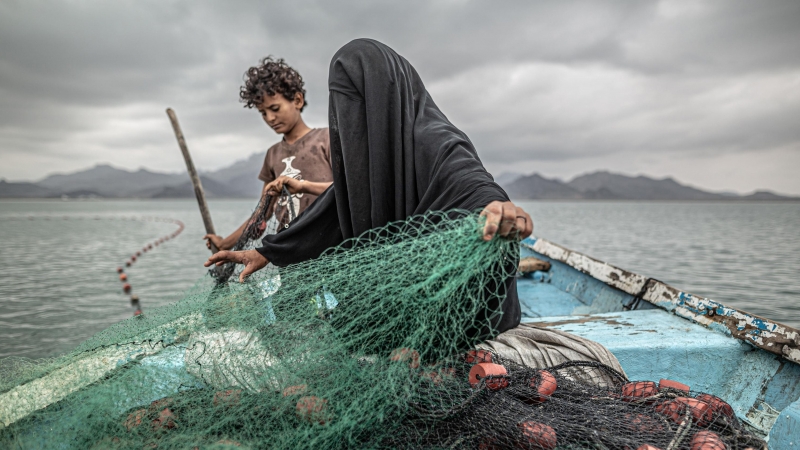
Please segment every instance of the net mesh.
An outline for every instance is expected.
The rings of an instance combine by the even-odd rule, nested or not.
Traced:
[[[284,185],[280,195],[273,197],[264,192],[240,236],[235,244],[230,250],[237,251],[254,249],[259,246],[262,237],[269,234],[275,234],[282,228],[286,227],[296,216],[294,197]],[[234,263],[226,263],[220,266],[215,266],[209,270],[209,274],[220,283],[238,279],[243,267]],[[270,218],[268,216],[272,204],[273,213]]]
[[[471,212],[423,215],[373,231],[330,250],[317,259],[281,269],[269,268],[254,274],[247,283],[219,283],[206,277],[174,305],[151,311],[108,328],[60,358],[45,361],[5,360],[0,363],[0,422],[0,447],[11,448],[438,448],[637,449],[646,444],[663,449],[690,449],[698,439],[727,448],[763,447],[763,442],[746,432],[721,400],[645,382],[630,383],[625,376],[600,363],[574,362],[555,367],[525,367],[485,350],[469,350],[497,332],[492,327],[504,295],[503,281],[513,275],[520,250],[516,241],[498,238],[486,242],[481,237],[481,217]],[[587,365],[598,375],[587,380]]]

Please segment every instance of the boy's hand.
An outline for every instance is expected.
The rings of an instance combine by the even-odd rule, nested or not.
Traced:
[[[483,209],[480,215],[486,217],[483,233],[483,239],[489,241],[497,234],[503,237],[510,237],[519,239],[523,239],[531,235],[533,230],[533,222],[529,214],[509,201],[507,202],[493,201]]]
[[[220,250],[226,250],[230,248],[230,247],[226,245],[224,238],[218,235],[211,234],[207,234],[202,238],[206,240],[206,244],[207,248],[211,248],[212,242],[216,248]]]
[[[227,262],[232,262],[245,265],[244,269],[240,275],[239,281],[244,282],[247,277],[253,273],[261,269],[267,265],[269,261],[256,250],[248,250],[244,251],[220,251],[211,256],[204,264],[205,268],[215,264],[219,266]]]
[[[281,176],[266,185],[265,189],[270,196],[279,196],[285,185],[290,194],[294,194],[301,192],[301,188],[305,181],[286,176]]]

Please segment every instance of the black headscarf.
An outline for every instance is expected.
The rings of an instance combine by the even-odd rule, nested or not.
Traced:
[[[493,201],[508,201],[508,197],[484,168],[473,145],[465,134],[454,126],[437,107],[410,63],[384,44],[371,39],[357,39],[342,47],[332,58],[329,71],[329,122],[333,184],[282,232],[264,238],[260,253],[275,265],[282,266],[318,257],[325,250],[371,229],[429,211],[478,210]],[[507,298],[502,306],[504,313],[498,325],[501,331],[516,326],[521,318],[514,279],[506,282]]]

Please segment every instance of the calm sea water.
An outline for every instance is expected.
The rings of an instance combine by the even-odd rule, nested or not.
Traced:
[[[175,301],[207,271],[201,266],[209,254],[202,241],[203,228],[195,201],[181,201],[97,201],[75,202],[47,201],[0,201],[0,240],[5,248],[0,253],[0,356],[44,357],[67,351],[106,326],[132,316],[133,309],[123,292],[115,269],[148,242],[175,230],[175,224],[138,220],[146,216],[182,220],[187,227],[179,237],[145,254],[126,273],[145,310]],[[659,279],[682,289],[800,328],[800,204],[726,203],[521,202],[534,218],[536,235],[635,272]],[[247,218],[256,202],[248,200],[209,202],[218,232],[229,232]]]

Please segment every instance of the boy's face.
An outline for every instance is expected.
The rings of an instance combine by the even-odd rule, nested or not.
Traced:
[[[292,101],[288,100],[281,94],[277,93],[276,95],[264,95],[264,100],[257,108],[265,122],[278,134],[284,134],[292,130],[295,126],[300,118],[300,110],[304,103],[303,97],[301,93],[297,93]]]

